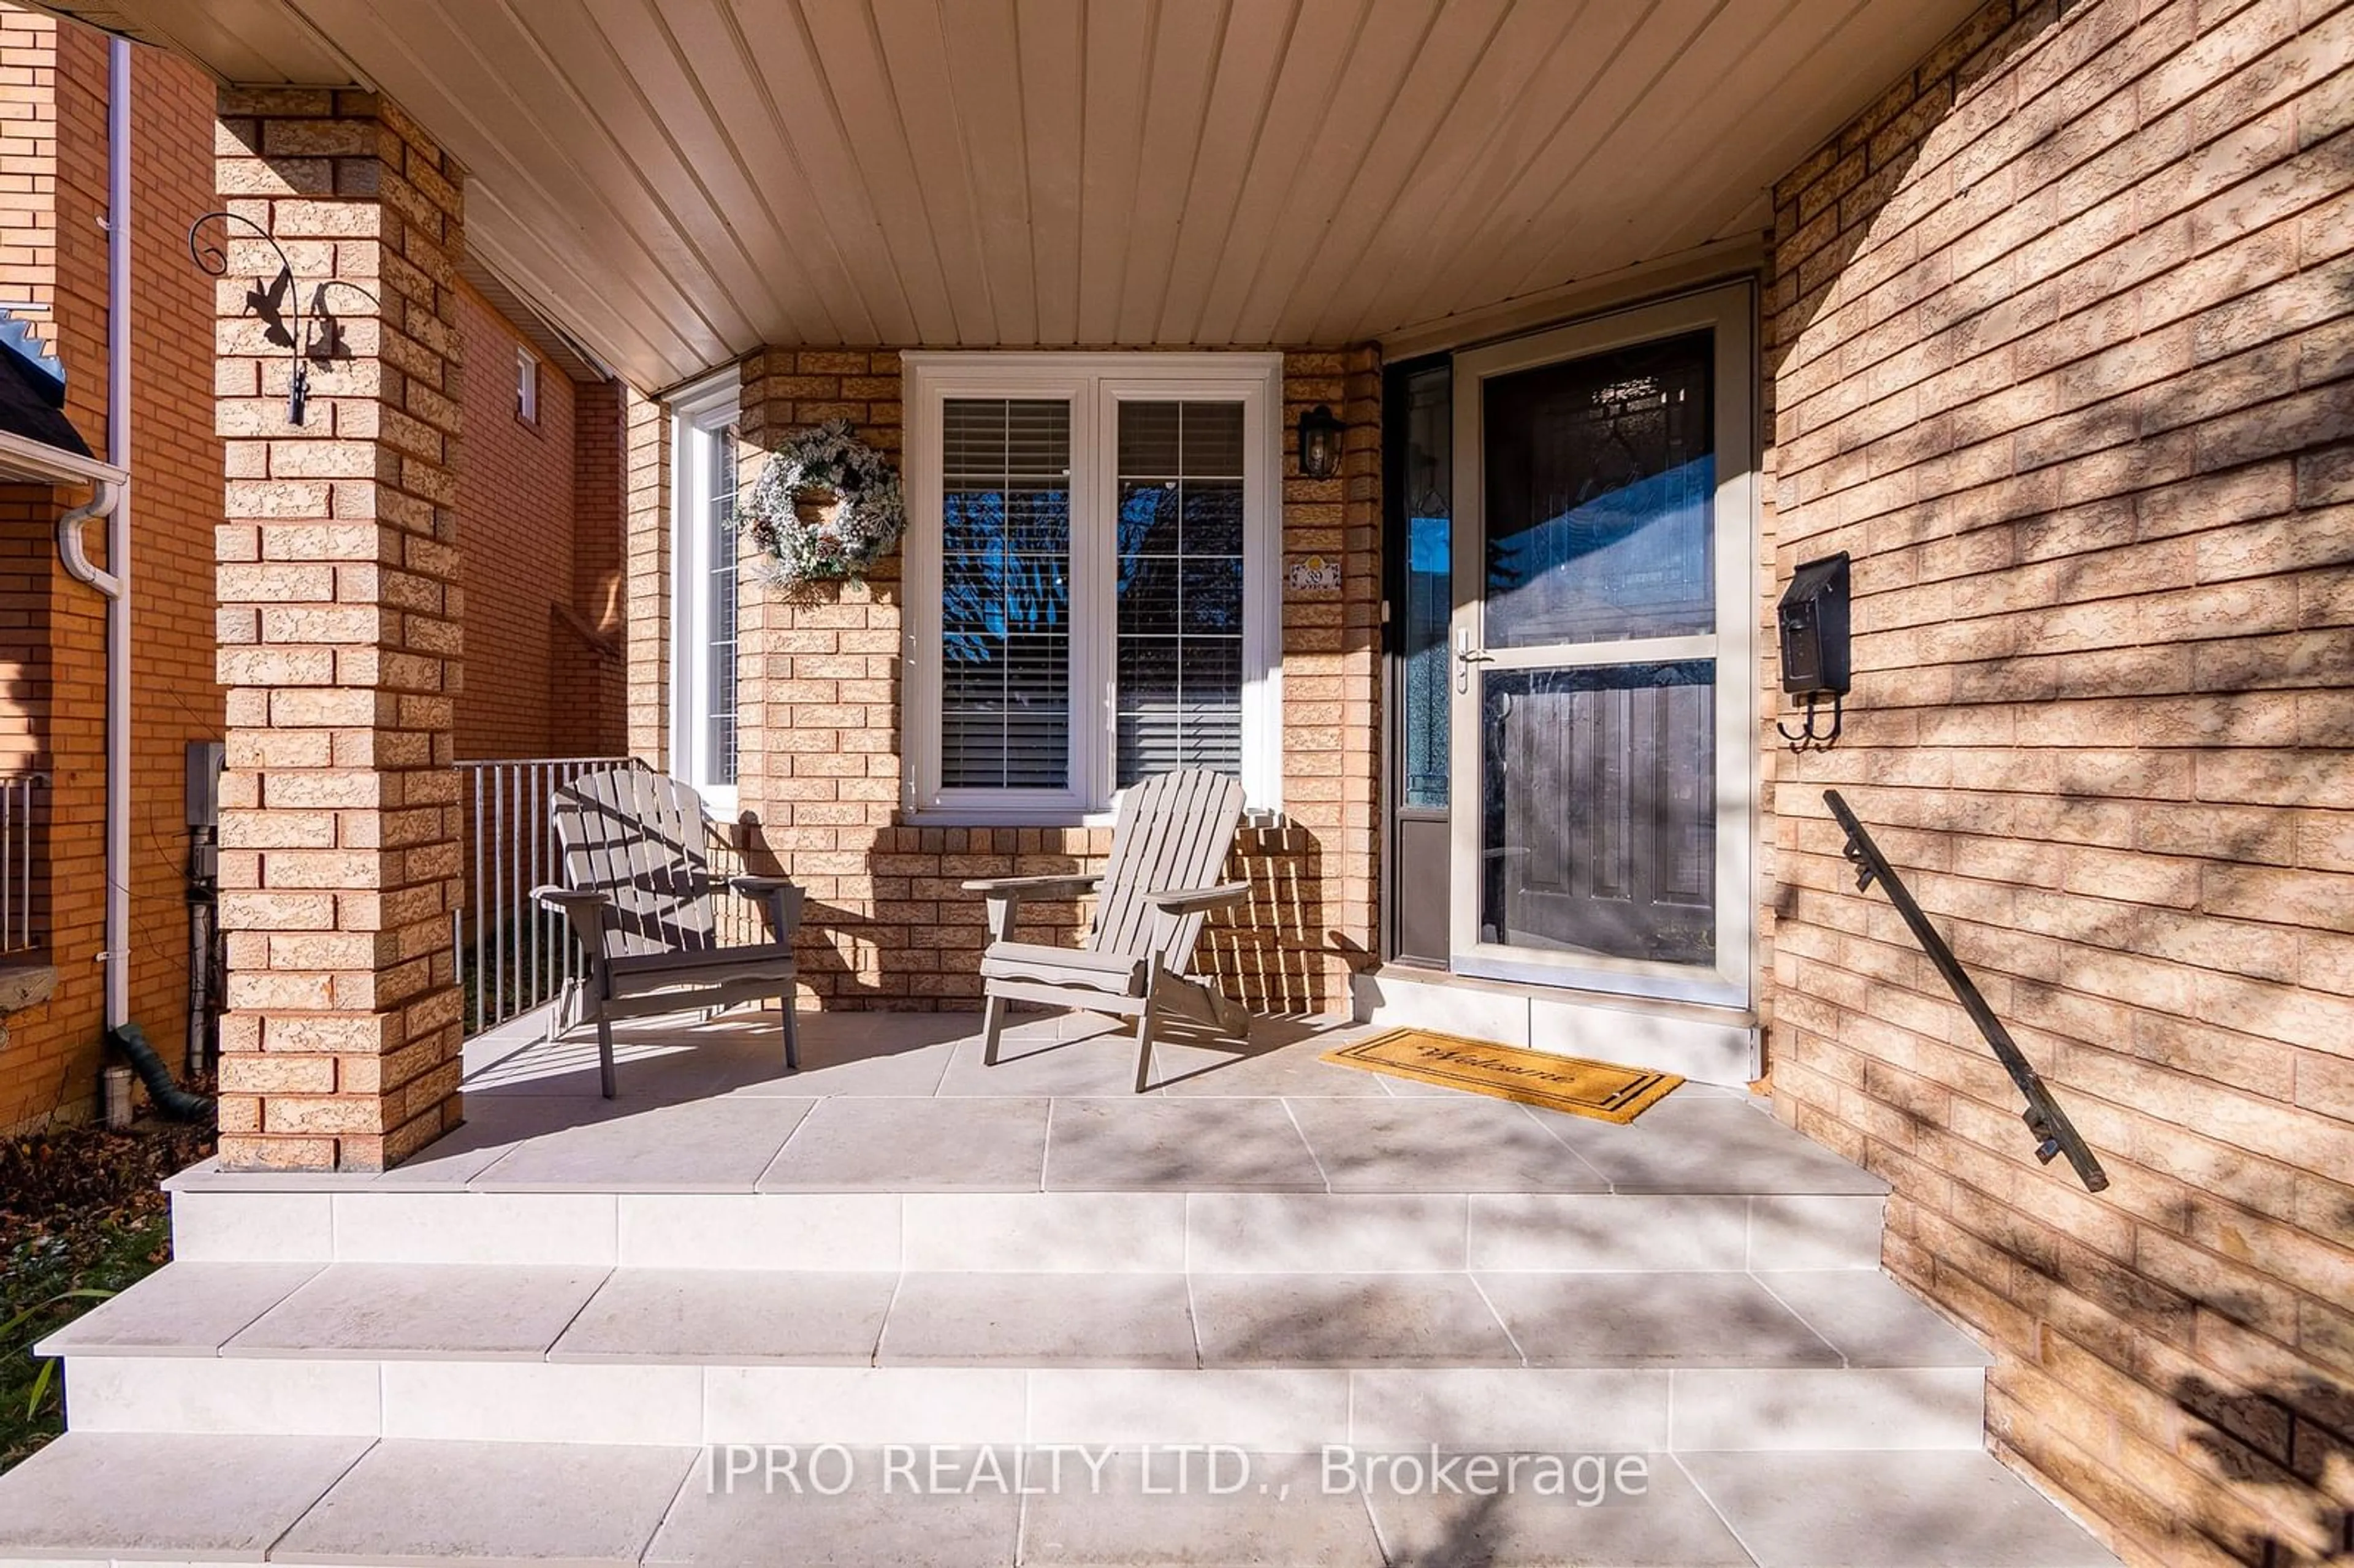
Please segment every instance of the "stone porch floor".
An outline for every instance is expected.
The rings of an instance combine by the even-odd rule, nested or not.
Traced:
[[[1882,1194],[1886,1184],[1772,1121],[1762,1101],[1734,1089],[1688,1082],[1629,1127],[1539,1110],[1320,1062],[1321,1053],[1373,1030],[1334,1021],[1258,1020],[1248,1044],[1177,1035],[1157,1044],[1155,1087],[1132,1095],[1133,1041],[1109,1022],[1083,1016],[1023,1018],[1008,1030],[999,1065],[984,1066],[974,1015],[871,1012],[804,1015],[800,1073],[784,1072],[774,1012],[728,1013],[710,1022],[659,1021],[617,1029],[618,1098],[599,1097],[592,1033],[546,1043],[528,1018],[468,1044],[464,1127],[380,1177],[223,1172],[209,1161],[174,1180],[175,1190],[336,1189],[360,1185],[520,1191],[1248,1191]]]

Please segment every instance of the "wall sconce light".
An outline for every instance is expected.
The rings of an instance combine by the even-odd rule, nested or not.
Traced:
[[[1340,471],[1344,425],[1326,405],[1320,404],[1301,415],[1298,428],[1299,470],[1304,478],[1329,479]]]
[[[199,269],[214,278],[225,277],[229,270],[226,243],[200,242],[199,233],[208,223],[240,224],[270,246],[280,262],[278,272],[266,288],[258,283],[246,291],[245,308],[264,323],[266,342],[292,351],[292,367],[288,391],[288,421],[297,427],[304,423],[310,366],[326,366],[353,357],[341,323],[326,302],[330,289],[342,288],[362,296],[380,312],[382,302],[368,290],[336,278],[320,282],[313,291],[306,313],[287,255],[269,230],[258,222],[234,212],[216,211],[200,216],[189,228],[188,243],[191,257]]]

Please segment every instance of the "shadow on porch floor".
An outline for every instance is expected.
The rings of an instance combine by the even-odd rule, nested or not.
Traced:
[[[1157,1047],[1156,1089],[1131,1095],[1133,1044],[1117,1024],[1080,1015],[1024,1018],[1008,1032],[999,1065],[982,1065],[978,1018],[965,1014],[828,1013],[803,1016],[801,1072],[785,1073],[775,1012],[746,1011],[705,1022],[660,1021],[619,1030],[620,1097],[599,1097],[592,1037],[544,1041],[529,1019],[469,1044],[464,1126],[383,1177],[237,1174],[201,1165],[175,1179],[175,1187],[331,1187],[366,1183],[513,1191],[766,1192],[1574,1192],[1881,1194],[1885,1184],[1776,1123],[1752,1096],[1687,1083],[1630,1126],[1617,1126],[1323,1064],[1320,1054],[1366,1030],[1341,1021],[1261,1019],[1247,1043],[1181,1035]]]

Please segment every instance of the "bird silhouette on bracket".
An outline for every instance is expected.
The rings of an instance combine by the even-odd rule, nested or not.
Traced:
[[[315,328],[306,356],[313,364],[326,366],[353,357],[341,320],[334,315],[325,298],[329,284],[323,283],[314,292],[310,318]]]
[[[293,295],[292,270],[282,267],[266,290],[260,286],[249,288],[246,293],[246,309],[264,323],[266,340],[277,346],[291,349],[295,346],[295,336],[286,324],[285,311]]]

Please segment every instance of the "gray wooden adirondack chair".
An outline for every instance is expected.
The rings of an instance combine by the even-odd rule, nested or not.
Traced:
[[[610,1099],[616,1093],[611,1025],[614,1019],[656,1015],[775,996],[780,1003],[786,1067],[798,1070],[793,944],[804,893],[785,878],[715,875],[707,853],[712,828],[696,791],[672,778],[642,768],[619,768],[588,772],[555,793],[552,808],[564,885],[535,889],[537,901],[565,913],[588,958],[582,1016],[597,1023],[602,1094]],[[717,896],[727,888],[764,904],[770,938],[759,944],[722,944]]]
[[[978,879],[963,883],[964,890],[984,895],[991,941],[983,956],[985,1065],[995,1065],[1009,1001],[1021,1001],[1137,1018],[1137,1093],[1150,1086],[1156,1021],[1172,1008],[1239,1036],[1248,1028],[1248,1012],[1190,972],[1193,953],[1207,912],[1247,898],[1247,883],[1216,884],[1244,812],[1244,790],[1237,779],[1207,770],[1185,769],[1155,776],[1130,788],[1121,796],[1109,860],[1102,875],[1050,875]],[[1087,947],[1076,948],[1013,940],[1013,932],[1021,898],[1072,898],[1101,889]]]

